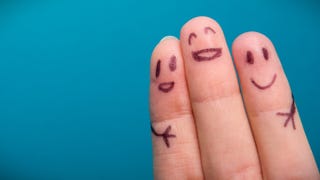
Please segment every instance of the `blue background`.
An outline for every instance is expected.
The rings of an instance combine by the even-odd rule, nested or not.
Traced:
[[[0,179],[152,179],[152,153],[150,137],[148,103],[149,59],[153,48],[164,35],[179,35],[180,28],[186,21],[195,16],[204,15],[209,16],[217,20],[223,28],[229,45],[236,36],[243,32],[251,30],[260,31],[272,39],[277,49],[294,92],[307,135],[318,163],[320,163],[319,123],[320,82],[319,78],[320,26],[320,2],[315,0],[294,1],[286,0],[245,1],[188,0],[174,1],[170,0],[154,1],[125,0],[121,1],[95,0],[88,1],[80,0],[57,0],[35,1],[1,0],[0,5]]]

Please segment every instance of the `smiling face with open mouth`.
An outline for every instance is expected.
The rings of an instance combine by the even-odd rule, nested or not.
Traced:
[[[275,82],[277,77],[277,76],[276,72],[272,77],[271,81],[262,85],[252,78],[250,78],[251,83],[257,88],[263,90],[270,88]],[[254,63],[254,59],[253,55],[251,51],[247,51],[247,58],[246,56],[247,62],[248,64],[253,65]],[[266,48],[262,48],[262,52],[263,54],[264,60],[268,61],[269,60],[269,56],[268,52]]]
[[[165,93],[167,93],[171,91],[174,87],[175,83],[174,81],[169,81],[167,82],[163,82],[159,83],[158,88],[161,91]],[[170,71],[175,71],[176,69],[176,56],[172,55],[170,59],[169,66]],[[160,58],[157,62],[156,69],[156,77],[157,79],[160,75],[161,69],[161,62]]]
[[[211,48],[207,48],[194,51],[191,52],[194,60],[199,62],[204,61],[208,61],[213,60],[221,56],[222,54],[222,48],[217,48],[213,47]],[[192,40],[197,38],[197,35],[193,32],[189,34],[188,43],[191,47],[192,43]],[[216,32],[210,27],[205,27],[204,30],[205,34],[212,33],[210,34],[215,34]]]

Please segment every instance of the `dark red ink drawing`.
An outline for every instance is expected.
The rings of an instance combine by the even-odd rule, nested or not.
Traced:
[[[271,87],[275,82],[277,77],[277,74],[274,74],[271,81],[267,84],[265,85],[261,85],[258,83],[252,78],[250,79],[252,84],[259,89],[264,90]],[[251,51],[247,51],[246,56],[246,62],[249,64],[254,64],[254,57],[252,52]],[[268,52],[266,48],[262,48],[263,55],[266,61],[269,57]]]
[[[207,49],[203,49],[196,51],[192,51],[192,56],[194,60],[199,62],[204,61],[209,61],[217,58],[221,56],[222,54],[222,48],[205,48]],[[192,38],[197,38],[197,35],[193,32],[189,34],[188,41],[189,45],[193,44],[191,42]],[[213,34],[217,33],[210,27],[205,27],[204,30],[205,34],[208,34],[208,32],[212,32]]]
[[[170,59],[169,66],[169,68],[171,71],[175,71],[176,69],[176,56],[173,55]]]
[[[197,35],[196,34],[192,32],[192,34],[191,32],[188,38],[188,44],[191,45],[191,42],[192,38],[197,38]]]
[[[292,102],[290,110],[288,113],[281,112],[277,112],[276,115],[281,116],[286,116],[287,118],[284,124],[284,127],[288,127],[287,126],[290,120],[292,122],[292,126],[295,131],[296,128],[294,120],[294,116],[296,112],[295,100],[294,99],[293,94],[292,96]]]
[[[159,84],[158,89],[163,92],[167,93],[173,89],[175,83],[173,82],[175,81],[170,81],[172,82],[167,82],[161,83]]]
[[[156,78],[158,78],[160,74],[161,62],[161,60],[159,60],[157,61],[156,70]]]
[[[163,92],[167,93],[171,91],[173,88],[175,84],[174,80],[169,82],[163,82],[158,85],[158,89]],[[169,62],[169,67],[170,71],[175,71],[177,67],[176,62],[176,56],[174,55],[172,55]],[[161,67],[161,62],[160,58],[157,62],[156,69],[156,77],[157,79],[160,75]]]
[[[255,81],[254,81],[252,77],[251,80],[251,81],[253,85],[259,89],[264,90],[271,87],[275,82],[277,77],[277,74],[274,74],[274,75],[271,82],[266,85],[260,85]]]
[[[266,61],[267,60],[269,59],[269,55],[267,49],[266,48],[262,48],[263,55]]]
[[[247,63],[252,64],[254,64],[254,59],[253,55],[251,51],[247,51],[247,56],[246,54],[247,58]]]
[[[174,138],[177,136],[173,134],[169,134],[170,130],[171,130],[171,126],[169,125],[163,133],[160,133],[156,132],[152,125],[151,124],[151,129],[153,134],[158,137],[162,137],[168,149],[169,148],[170,148],[169,138]]]
[[[192,55],[194,59],[195,60],[199,62],[204,61],[209,61],[217,58],[221,56],[222,54],[222,48],[207,48],[209,49],[204,49],[197,51],[192,52]]]
[[[207,32],[210,31],[214,34],[217,33],[210,27],[205,27],[204,32],[205,30],[205,34],[209,33]]]

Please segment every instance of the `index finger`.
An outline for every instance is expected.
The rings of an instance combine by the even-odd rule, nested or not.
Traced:
[[[245,105],[257,146],[261,163],[264,179],[319,179],[319,173],[309,145],[304,132],[302,125],[289,84],[275,49],[271,41],[265,36],[259,33],[253,32],[241,34],[234,42],[233,45],[233,53],[236,66],[240,79]]]

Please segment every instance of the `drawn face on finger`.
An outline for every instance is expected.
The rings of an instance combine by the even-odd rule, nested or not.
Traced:
[[[220,47],[209,47],[201,49],[196,49],[191,52],[193,59],[198,62],[206,61],[210,61],[219,58],[222,54],[222,48]],[[198,35],[196,33],[192,32],[191,32],[188,37],[188,45],[192,47],[194,42],[198,40]],[[203,29],[203,32],[200,32],[198,33],[202,33],[207,36],[214,36],[216,33],[216,31],[212,28],[208,26]]]
[[[265,90],[271,87],[272,87],[275,82],[277,78],[277,73],[272,74],[274,75],[270,74],[266,74],[266,76],[270,76],[270,80],[267,82],[258,82],[258,80],[252,76],[250,79],[251,82],[254,86],[255,87],[261,90]],[[260,58],[254,58],[254,54],[250,51],[248,50],[246,53],[246,61],[250,66],[254,66],[255,63],[259,63],[255,60],[260,60]],[[261,50],[261,54],[256,54],[256,57],[262,56],[264,61],[266,61],[266,64],[269,64],[269,53],[267,49],[266,48],[262,48]]]
[[[175,71],[177,67],[176,62],[176,56],[174,55],[173,54],[170,58],[169,62],[166,66],[166,64],[162,64],[162,61],[160,59],[157,61],[155,73],[155,77],[158,79],[160,76],[163,69],[167,67],[170,71],[170,72],[174,72]],[[174,89],[175,82],[173,81],[164,81],[166,82],[162,82],[158,83],[158,90],[160,90],[162,92],[167,93]],[[163,62],[165,62],[164,60]]]

